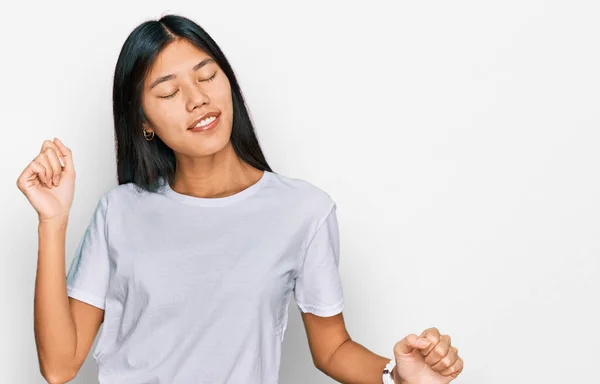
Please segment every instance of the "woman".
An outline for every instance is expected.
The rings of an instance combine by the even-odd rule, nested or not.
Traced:
[[[113,103],[119,186],[105,193],[98,204],[65,279],[65,233],[74,192],[75,173],[71,151],[59,140],[45,141],[39,154],[25,169],[16,183],[39,214],[39,250],[35,294],[35,334],[41,373],[49,383],[64,383],[74,378],[85,359],[102,322],[102,331],[93,355],[98,364],[100,383],[278,383],[281,344],[286,329],[288,304],[293,293],[301,311],[315,367],[342,383],[448,383],[462,371],[463,363],[449,337],[432,328],[406,337],[395,345],[393,360],[373,353],[351,339],[342,320],[343,297],[338,270],[339,244],[335,204],[326,193],[307,182],[274,173],[264,158],[233,70],[217,45],[201,27],[186,18],[171,15],[141,24],[129,35],[118,58],[114,79]]]

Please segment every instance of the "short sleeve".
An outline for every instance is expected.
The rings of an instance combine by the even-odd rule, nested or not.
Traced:
[[[107,201],[105,195],[97,205],[94,212],[91,220],[79,244],[71,263],[67,276],[67,292],[68,296],[87,303],[101,309],[105,308],[105,300],[109,276],[109,268],[108,249],[106,235],[106,221]]]
[[[343,309],[344,301],[341,281],[338,269],[339,263],[339,231],[335,203],[328,214],[318,226],[316,232],[307,247],[302,268],[295,282],[294,293],[295,301],[302,312],[309,312],[319,316],[328,317],[340,313]]]

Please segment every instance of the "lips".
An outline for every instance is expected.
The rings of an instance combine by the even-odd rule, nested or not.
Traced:
[[[194,121],[188,128],[188,129],[192,129],[194,128],[203,120],[210,117],[216,117],[220,115],[220,113],[218,112],[208,112],[206,113],[195,120]]]

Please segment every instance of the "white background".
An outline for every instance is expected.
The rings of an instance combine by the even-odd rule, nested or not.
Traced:
[[[33,332],[33,298],[37,245],[37,216],[14,184],[19,174],[39,150],[43,140],[58,137],[73,150],[78,176],[67,241],[68,264],[100,195],[116,184],[111,101],[112,72],[123,40],[139,22],[173,12],[195,19],[216,39],[237,73],[267,158],[276,172],[309,181],[327,191],[338,204],[342,252],[340,269],[346,297],[345,319],[352,338],[376,352],[389,357],[395,341],[434,325],[451,336],[465,361],[465,371],[455,383],[473,384],[597,382],[599,361],[600,227],[600,123],[600,4],[595,1],[504,1],[338,2],[148,1],[111,2],[14,2],[2,5],[1,42],[1,179],[0,383],[43,383],[38,369]],[[300,317],[292,301],[281,367],[281,383],[328,383],[332,381],[313,367]],[[74,383],[95,383],[96,367],[90,356]]]

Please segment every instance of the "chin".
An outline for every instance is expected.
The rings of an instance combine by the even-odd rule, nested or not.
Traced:
[[[200,148],[196,148],[197,156],[209,156],[223,151],[232,150],[231,142],[228,138],[224,140],[216,140],[209,142],[203,142]]]

